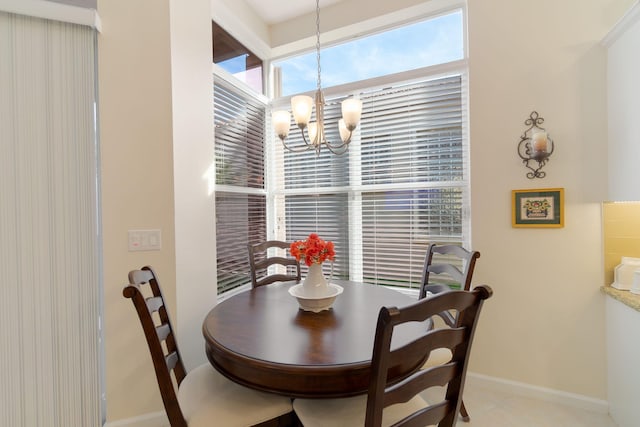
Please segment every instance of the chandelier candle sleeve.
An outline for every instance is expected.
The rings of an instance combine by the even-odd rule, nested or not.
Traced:
[[[362,101],[354,98],[350,98],[343,101],[341,105],[342,114],[344,122],[347,128],[352,131],[356,128],[359,122],[361,117],[362,107]]]
[[[313,100],[310,96],[300,95],[292,97],[291,101],[291,105],[295,121],[298,126],[302,129],[308,126],[311,117],[313,104]]]
[[[291,114],[287,111],[275,111],[272,117],[274,129],[277,135],[281,138],[286,138],[288,135],[290,127],[290,120]]]

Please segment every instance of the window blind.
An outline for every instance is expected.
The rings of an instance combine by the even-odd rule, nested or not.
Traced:
[[[361,90],[359,96],[363,103],[362,119],[347,153],[337,156],[325,150],[317,157],[315,152],[293,153],[278,148],[275,152],[276,164],[281,161],[282,167],[276,169],[272,190],[279,196],[272,200],[285,204],[285,213],[276,226],[286,229],[287,240],[303,239],[311,232],[318,232],[323,239],[335,241],[337,255],[333,275],[380,285],[414,287],[419,285],[427,244],[432,243],[464,243],[468,209],[468,147],[464,137],[463,78],[461,74],[408,83],[402,83],[381,89]],[[327,138],[334,142],[339,141],[338,131],[332,127],[340,117],[340,101],[351,94],[346,93],[328,100],[325,109]],[[300,145],[301,137],[292,122],[292,131],[288,139],[290,145]]]
[[[243,91],[216,74],[214,78],[214,103],[216,182],[216,212],[217,288],[219,294],[250,282],[247,242],[257,243],[266,239],[266,193],[264,187],[264,150],[265,104],[255,97]]]
[[[105,421],[100,402],[104,392],[101,382],[101,337],[99,321],[101,312],[100,232],[98,202],[98,152],[95,115],[95,31],[89,27],[0,12],[0,173],[0,336],[2,383],[0,390],[0,426],[99,426]]]

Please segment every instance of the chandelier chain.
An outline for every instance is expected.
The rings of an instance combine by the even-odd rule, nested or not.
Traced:
[[[320,48],[320,11],[319,0],[316,0],[316,48],[317,70],[317,90],[320,91],[321,89],[321,71]]]

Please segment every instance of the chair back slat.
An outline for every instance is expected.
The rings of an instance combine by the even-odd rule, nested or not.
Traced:
[[[389,386],[383,400],[384,408],[393,404],[402,403],[407,401],[420,392],[430,387],[435,386],[443,387],[452,380],[459,374],[459,365],[450,362],[446,364],[434,366],[426,370],[422,370],[415,374],[410,381],[402,381],[396,384]]]
[[[156,333],[160,341],[166,341],[167,338],[171,332],[171,330],[168,324],[163,324],[161,325],[156,327]]]
[[[163,295],[155,273],[151,267],[146,266],[141,269],[131,271],[128,276],[130,283],[123,288],[123,296],[131,299],[138,315],[147,342],[167,416],[172,427],[188,427],[177,400],[177,388],[186,376],[186,371],[179,353],[171,322],[165,304]],[[153,318],[157,311],[159,320]]]
[[[160,308],[164,306],[164,302],[162,297],[158,296],[156,297],[147,298],[146,301],[147,309],[148,309],[150,313],[158,312]]]
[[[372,362],[372,378],[368,392],[365,427],[377,427],[381,425],[384,408],[393,404],[407,402],[420,392],[434,385],[447,386],[444,399],[408,416],[394,425],[407,427],[436,424],[441,427],[454,426],[462,401],[462,395],[471,347],[480,312],[484,301],[492,295],[491,287],[480,285],[472,291],[454,291],[444,292],[402,308],[390,307],[382,307],[379,314],[374,343]],[[425,328],[421,335],[402,345],[392,348],[392,339],[395,328],[407,322],[423,322],[442,311],[455,311],[459,313],[456,325],[439,329]],[[431,352],[439,347],[451,349],[452,357],[450,362],[415,372],[397,383],[388,384],[389,371],[401,361],[414,360],[426,360]]]
[[[171,370],[175,368],[179,361],[179,357],[178,353],[175,351],[168,354],[165,358],[165,362],[168,369]]]
[[[463,271],[451,264],[434,264],[429,269],[429,274],[445,274],[450,277],[452,281],[460,283],[462,287],[464,284],[464,276]]]
[[[250,270],[250,274],[253,288],[270,284],[279,281],[292,281],[299,282],[301,279],[301,271],[300,264],[294,257],[283,257],[278,254],[274,255],[269,252],[276,250],[283,250],[288,251],[290,244],[283,241],[271,240],[255,244],[249,244],[248,249]],[[274,265],[282,267],[286,272],[279,272],[269,275],[268,272],[269,268]]]
[[[425,335],[391,351],[389,355],[389,362],[390,366],[396,366],[401,364],[407,360],[416,360],[420,355],[424,355],[425,362],[430,353],[425,353],[425,348],[431,349],[446,348],[451,349],[464,342],[465,338],[465,328],[443,328],[441,329],[434,329],[432,333]],[[408,356],[412,359],[407,359]]]
[[[142,284],[149,283],[154,277],[152,270],[146,270],[140,269],[142,270],[134,270],[130,271],[128,276],[130,284]]]
[[[415,426],[417,427],[437,425],[439,421],[443,419],[453,412],[454,408],[452,402],[445,401],[428,407],[415,413],[405,420],[405,426]]]

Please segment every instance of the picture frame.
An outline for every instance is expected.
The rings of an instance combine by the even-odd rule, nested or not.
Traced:
[[[564,188],[550,188],[546,189],[528,189],[512,190],[512,227],[541,228],[560,228],[564,227]]]

